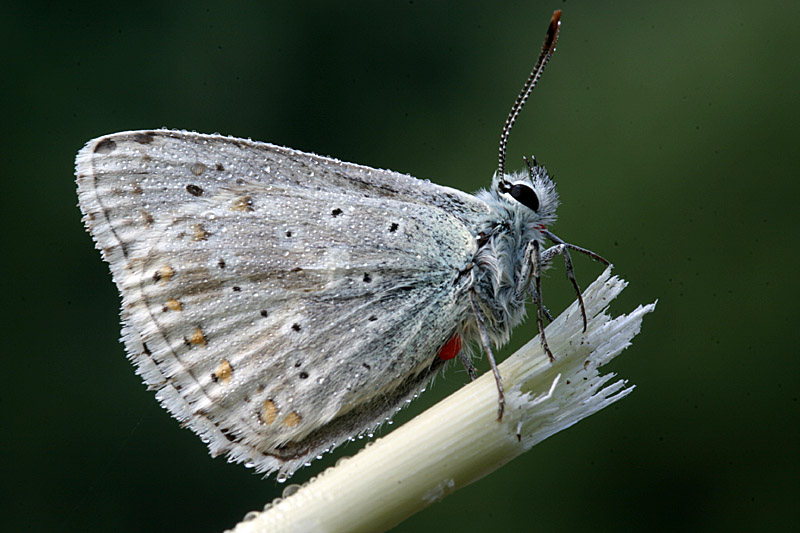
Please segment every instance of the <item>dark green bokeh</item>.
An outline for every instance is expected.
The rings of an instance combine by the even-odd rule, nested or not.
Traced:
[[[607,256],[631,284],[613,309],[622,312],[658,298],[658,309],[612,369],[638,386],[629,398],[545,442],[501,470],[401,524],[397,531],[652,530],[783,530],[796,527],[798,488],[798,355],[795,341],[797,240],[798,4],[794,2],[607,3],[588,2],[430,3],[426,2],[336,3],[145,3],[16,3],[5,7],[0,29],[4,63],[0,97],[4,127],[2,310],[4,388],[2,530],[219,531],[280,494],[283,487],[209,455],[200,440],[172,420],[135,376],[118,341],[118,297],[109,274],[81,225],[72,173],[75,152],[90,138],[119,130],[165,126],[250,137],[414,175],[470,191],[487,184],[495,165],[496,141],[506,113],[535,57],[553,8],[564,9],[562,34],[557,52],[510,139],[509,168],[522,167],[521,155],[534,153],[554,174],[563,203],[555,233]],[[451,371],[401,418],[406,418],[464,383],[464,373]],[[557,267],[545,282],[551,310],[561,309],[570,300],[570,287]],[[587,285],[602,269],[584,258],[575,258],[579,280]],[[514,332],[513,348],[536,334],[532,321]],[[303,482],[342,453],[302,471],[292,481]]]

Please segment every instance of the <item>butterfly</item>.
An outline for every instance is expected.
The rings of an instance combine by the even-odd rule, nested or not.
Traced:
[[[542,304],[540,273],[560,254],[580,300],[568,250],[577,250],[607,264],[600,256],[559,239],[546,228],[554,222],[558,196],[544,166],[526,158],[527,172],[505,173],[505,149],[510,129],[556,46],[561,12],[554,13],[541,54],[506,121],[500,141],[499,166],[489,189],[473,195],[389,170],[380,170],[252,140],[171,130],[127,131],[93,139],[77,154],[76,166],[79,203],[86,226],[109,266],[122,298],[122,336],[129,357],[162,406],[206,441],[213,455],[225,454],[266,474],[276,471],[285,478],[323,452],[386,421],[421,390],[451,359],[459,358],[473,378],[472,346],[481,346],[487,354],[498,384],[498,418],[503,414],[503,388],[492,350],[508,341],[513,328],[523,320],[527,297],[535,301],[541,340],[549,355],[542,322],[551,316]]]

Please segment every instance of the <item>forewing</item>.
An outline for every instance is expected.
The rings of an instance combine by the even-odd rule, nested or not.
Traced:
[[[119,133],[91,141],[78,155],[77,168],[80,204],[89,229],[107,261],[123,297],[123,334],[128,354],[164,406],[207,441],[213,454],[225,452],[266,472],[278,469],[289,473],[333,445],[380,422],[420,389],[440,365],[435,353],[465,318],[467,277],[462,276],[477,246],[466,224],[484,212],[483,204],[469,195],[392,172],[377,170],[252,141],[171,131]]]

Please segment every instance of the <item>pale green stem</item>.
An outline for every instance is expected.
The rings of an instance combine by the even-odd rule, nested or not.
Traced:
[[[623,380],[613,381],[615,374],[600,375],[598,368],[620,353],[640,330],[642,317],[654,309],[655,304],[640,306],[630,314],[613,318],[606,313],[608,305],[627,284],[611,274],[608,268],[583,294],[589,323],[585,333],[576,302],[547,327],[546,336],[557,361],[551,363],[543,352],[537,336],[499,366],[506,392],[506,408],[502,421],[497,422],[497,391],[492,373],[487,373],[384,437],[370,444],[353,457],[345,459],[299,488],[291,486],[292,495],[275,501],[265,512],[251,513],[235,528],[235,532],[335,532],[382,531],[390,528],[432,503],[490,473],[542,440],[626,396],[633,388]]]

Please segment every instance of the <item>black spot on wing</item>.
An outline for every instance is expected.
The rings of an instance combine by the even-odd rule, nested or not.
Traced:
[[[202,195],[204,191],[200,186],[193,184],[189,184],[185,186],[187,191],[188,192],[192,195],[198,197]]]
[[[153,134],[150,132],[138,132],[133,135],[134,141],[140,144],[148,144],[152,142],[154,138]]]
[[[109,139],[104,139],[98,143],[95,147],[94,152],[100,154],[108,154],[116,150],[116,144],[113,140]]]

